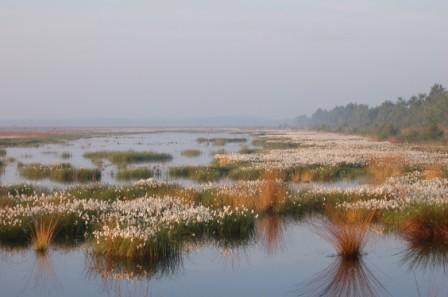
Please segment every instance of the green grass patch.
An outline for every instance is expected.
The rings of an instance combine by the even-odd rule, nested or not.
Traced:
[[[70,159],[72,156],[73,155],[69,152],[65,152],[61,153],[61,158],[64,159]]]
[[[164,183],[148,183],[148,184],[125,186],[115,186],[95,184],[91,185],[85,185],[72,187],[66,191],[74,197],[80,199],[94,199],[107,201],[128,200],[148,196],[158,196],[173,195],[177,193],[188,192],[177,185]]]
[[[245,181],[262,179],[265,173],[265,170],[260,168],[246,167],[242,167],[237,166],[233,167],[229,170],[227,175],[230,179],[235,180],[245,180]]]
[[[88,152],[84,154],[84,157],[92,160],[93,161],[97,160],[106,159],[115,164],[127,164],[131,163],[154,162],[166,162],[172,160],[172,156],[170,154],[147,151],[146,152],[130,151],[97,151],[95,152]]]
[[[276,137],[270,138],[265,137],[261,138],[257,138],[253,139],[252,144],[252,145],[260,147],[265,150],[280,149],[278,150],[285,149],[295,149],[300,147],[300,144],[295,142],[287,141],[287,139],[283,138],[274,138]]]
[[[125,169],[121,169],[116,173],[116,178],[120,180],[128,180],[145,179],[150,178],[154,176],[154,171],[148,168],[141,168]]]
[[[20,175],[28,179],[36,180],[45,179],[47,178],[54,181],[61,182],[95,182],[101,180],[101,171],[97,169],[78,168],[74,168],[71,164],[64,163],[53,165],[44,165],[36,163],[37,164],[31,164],[25,165],[19,163],[18,168]]]
[[[197,142],[201,144],[210,144],[218,146],[223,146],[229,143],[243,143],[247,142],[247,138],[204,138],[200,137],[202,138],[197,138]]]
[[[215,181],[220,179],[226,176],[229,170],[227,167],[211,166],[178,166],[169,168],[169,176],[176,178],[183,178],[190,179],[196,181],[202,182],[211,181]]]

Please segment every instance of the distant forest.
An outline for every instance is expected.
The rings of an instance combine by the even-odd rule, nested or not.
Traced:
[[[376,107],[370,107],[364,104],[357,104],[351,103],[344,106],[339,106],[329,110],[319,109],[312,114],[311,117],[304,115],[298,117],[295,122],[295,126],[305,128],[329,131],[343,132],[360,134],[373,135],[383,139],[392,139],[406,141],[431,141],[433,140],[444,141],[448,139],[448,92],[441,84],[435,84],[431,89],[429,94],[419,94],[408,99],[398,98],[395,102],[387,101]]]

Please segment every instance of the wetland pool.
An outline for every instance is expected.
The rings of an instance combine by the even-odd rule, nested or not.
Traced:
[[[1,248],[0,253],[0,276],[1,296],[39,297],[44,296],[149,296],[157,297],[182,296],[309,296],[445,296],[448,292],[446,282],[446,257],[425,252],[409,250],[406,243],[393,235],[383,235],[377,232],[372,233],[361,262],[346,263],[335,256],[332,247],[314,232],[307,222],[272,217],[258,220],[256,227],[256,237],[244,245],[224,247],[213,242],[194,244],[178,258],[165,266],[159,266],[155,269],[142,263],[138,264],[103,261],[90,253],[88,245],[66,248],[54,247],[45,255],[36,254],[31,248],[17,249]],[[432,261],[437,256],[438,262]]]

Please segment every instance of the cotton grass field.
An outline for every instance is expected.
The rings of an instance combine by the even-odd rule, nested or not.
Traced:
[[[158,132],[82,138],[56,143],[43,143],[38,146],[4,146],[0,151],[2,174],[0,178],[0,241],[1,255],[0,283],[12,295],[16,286],[9,285],[15,277],[33,275],[35,259],[54,267],[65,288],[70,287],[70,277],[60,264],[71,263],[72,273],[79,274],[85,295],[99,290],[101,296],[109,296],[110,291],[122,294],[123,286],[140,294],[181,296],[186,287],[192,295],[229,296],[225,282],[233,282],[246,289],[249,296],[258,296],[264,292],[271,296],[423,296],[435,292],[439,297],[447,293],[443,280],[448,257],[448,151],[441,145],[394,144],[357,136],[296,130],[229,130],[209,132]],[[213,282],[215,287],[198,289],[203,282]],[[34,289],[24,286],[24,296],[32,296]],[[23,261],[13,268],[11,262],[22,257]],[[384,277],[393,271],[393,278]]]

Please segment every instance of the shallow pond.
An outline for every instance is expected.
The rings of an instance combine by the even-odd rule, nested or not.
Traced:
[[[211,133],[176,132],[158,132],[143,134],[130,134],[100,137],[84,138],[59,144],[45,144],[38,147],[13,147],[7,148],[7,159],[14,158],[15,162],[9,162],[0,176],[0,184],[7,185],[25,183],[48,187],[63,187],[69,185],[48,180],[28,180],[20,175],[17,168],[19,162],[24,164],[39,163],[50,165],[61,163],[69,163],[75,167],[95,168],[95,164],[83,156],[86,152],[109,150],[114,151],[124,151],[128,150],[143,151],[151,151],[171,154],[174,158],[168,162],[157,162],[130,164],[129,168],[138,167],[159,168],[162,174],[159,178],[164,180],[168,179],[167,172],[168,167],[180,165],[208,165],[213,158],[215,152],[222,149],[228,152],[236,152],[243,146],[250,146],[252,137],[248,134],[215,132]],[[132,181],[119,181],[114,176],[118,167],[105,160],[101,167],[102,174],[101,183],[120,184],[130,183]],[[222,146],[196,142],[198,138],[247,138],[247,143],[228,143]],[[197,149],[202,152],[198,157],[184,157],[181,152],[188,149]],[[72,156],[67,159],[62,159],[62,154],[66,152]],[[188,184],[192,183],[184,180],[180,183]]]
[[[329,296],[446,296],[448,292],[447,277],[445,270],[446,256],[427,253],[409,253],[406,243],[394,236],[372,233],[362,262],[345,262],[334,256],[332,247],[315,233],[308,223],[270,218],[258,221],[256,238],[246,245],[232,248],[225,248],[213,243],[208,243],[191,246],[189,251],[162,271],[152,271],[142,263],[118,266],[112,262],[98,260],[90,254],[87,246],[66,249],[54,248],[45,256],[39,256],[30,249],[16,250],[1,249],[0,254],[0,276],[1,296],[77,296],[151,296],[155,297],[184,296]],[[432,262],[434,256],[438,257],[436,262]]]

